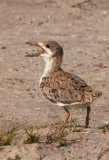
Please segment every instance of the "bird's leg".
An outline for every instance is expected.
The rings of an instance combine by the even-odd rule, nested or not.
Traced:
[[[69,110],[64,108],[66,112],[66,116],[63,123],[64,126],[67,122],[70,116],[70,112],[68,111]]]
[[[84,127],[88,128],[89,126],[89,116],[91,108],[89,105],[87,108],[86,121],[86,126]]]

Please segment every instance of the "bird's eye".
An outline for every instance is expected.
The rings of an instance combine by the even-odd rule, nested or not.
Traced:
[[[44,45],[48,48],[50,48],[50,45],[48,44]]]

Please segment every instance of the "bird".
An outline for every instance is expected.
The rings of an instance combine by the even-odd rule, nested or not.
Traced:
[[[36,47],[40,48],[36,53],[32,54],[28,54],[25,56],[30,57],[37,57],[41,56],[45,62],[45,66],[44,71],[39,83],[40,84],[40,88],[42,92],[46,99],[47,99],[53,103],[58,106],[61,106],[66,111],[66,115],[64,120],[62,124],[64,125],[67,123],[70,116],[70,111],[68,110],[73,108],[75,109],[80,108],[84,109],[85,107],[87,110],[85,124],[86,129],[88,126],[89,128],[89,117],[91,109],[91,106],[90,106],[93,102],[93,101],[102,95],[102,93],[101,91],[97,91],[91,87],[82,79],[76,75],[68,72],[64,71],[61,66],[62,65],[64,52],[63,49],[56,41],[48,40],[49,41],[35,42],[31,42],[27,41],[26,43],[30,45],[36,46]]]

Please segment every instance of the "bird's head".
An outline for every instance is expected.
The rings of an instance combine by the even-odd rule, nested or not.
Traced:
[[[31,54],[27,55],[27,57],[36,57],[41,56],[45,58],[43,59],[48,59],[48,60],[55,57],[58,58],[62,59],[63,55],[63,49],[62,48],[57,42],[53,41],[47,41],[43,42],[25,42],[28,44],[36,46],[40,48],[41,49],[36,51],[38,52],[34,54],[29,55]]]

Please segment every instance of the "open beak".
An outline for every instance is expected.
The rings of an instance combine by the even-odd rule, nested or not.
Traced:
[[[40,50],[37,50],[37,53],[33,54],[29,54],[25,56],[28,57],[37,57],[44,53],[45,52],[43,48],[44,44],[41,42],[28,42],[30,41],[26,42],[26,44],[32,45],[35,46],[40,47]]]

